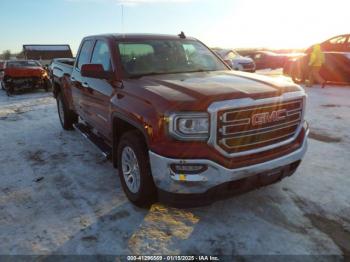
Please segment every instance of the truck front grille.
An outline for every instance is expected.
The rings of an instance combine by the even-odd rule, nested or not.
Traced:
[[[303,100],[301,99],[274,104],[268,104],[259,106],[224,110],[218,112],[217,139],[216,144],[227,153],[231,154],[258,149],[282,142],[295,136],[302,121]]]

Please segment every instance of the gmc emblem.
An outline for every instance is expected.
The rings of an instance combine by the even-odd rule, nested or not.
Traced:
[[[283,109],[279,110],[270,112],[256,114],[252,116],[252,124],[253,126],[265,124],[269,123],[276,122],[286,119],[287,115],[287,111],[286,109]]]

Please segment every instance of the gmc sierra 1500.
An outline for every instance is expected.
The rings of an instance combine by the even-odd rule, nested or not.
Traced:
[[[306,151],[308,127],[304,119],[306,96],[302,88],[290,82],[282,82],[254,74],[234,72],[214,53],[198,40],[184,36],[115,34],[87,37],[83,39],[74,65],[58,60],[51,65],[54,87],[54,94],[57,100],[59,118],[64,129],[77,129],[102,150],[118,169],[122,186],[129,200],[138,205],[144,205],[155,200],[155,196],[167,196],[170,202],[196,200],[200,196],[201,201],[207,196],[206,200],[224,192],[236,192],[274,183],[294,173]]]

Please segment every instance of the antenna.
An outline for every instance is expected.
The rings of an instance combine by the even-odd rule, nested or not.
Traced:
[[[181,32],[178,36],[182,39],[186,39],[186,36],[184,32],[182,30]]]
[[[121,8],[121,14],[122,12],[121,19],[121,24],[122,30],[123,38],[125,38],[124,23],[124,6],[122,3]]]

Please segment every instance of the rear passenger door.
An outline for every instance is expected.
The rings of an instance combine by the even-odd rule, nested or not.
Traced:
[[[73,105],[75,109],[84,120],[88,120],[88,116],[87,112],[89,111],[88,106],[84,100],[84,95],[85,91],[84,88],[83,83],[85,83],[85,78],[81,76],[80,72],[82,65],[90,63],[91,57],[91,53],[94,46],[95,40],[85,40],[81,46],[78,54],[76,63],[71,76],[72,95],[73,99]]]
[[[84,78],[83,87],[83,98],[86,105],[88,116],[88,120],[101,135],[110,140],[111,136],[110,132],[112,131],[110,119],[110,100],[112,96],[114,89],[109,79]],[[101,64],[106,72],[115,72],[112,64],[111,53],[109,46],[107,42],[103,40],[97,40],[94,46],[90,63],[93,64]]]

